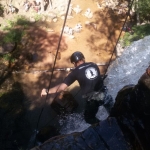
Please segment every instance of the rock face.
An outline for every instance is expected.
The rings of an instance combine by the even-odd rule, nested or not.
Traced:
[[[150,73],[149,76],[147,72],[145,72],[141,77],[136,85],[130,85],[126,86],[120,90],[116,98],[116,101],[111,113],[110,112],[110,116],[115,117],[116,117],[121,128],[127,138],[128,142],[129,141],[135,150],[136,147],[138,142],[140,149],[148,150],[150,146],[150,128],[149,130],[150,124]],[[149,68],[149,74],[150,72],[150,66]],[[132,141],[138,141],[137,143]]]
[[[104,150],[104,149],[109,150],[120,150],[118,149],[125,150],[148,150],[150,146],[150,128],[149,130],[150,124],[150,66],[145,73],[141,77],[136,85],[128,85],[119,91],[114,106],[111,111],[110,115],[107,119],[102,121],[98,124],[92,126],[82,132],[65,135],[57,136],[47,141],[38,147],[33,148],[32,150],[46,150],[51,149],[51,150],[55,149],[59,150],[63,149],[68,150],[81,150],[85,149]]]
[[[141,76],[144,71],[145,73],[145,68],[147,68],[150,62],[150,40],[150,36],[148,36],[143,39],[134,42],[128,47],[126,47],[122,53],[122,55],[115,60],[109,67],[107,72],[108,76],[107,77],[104,81],[108,89],[108,92],[111,96],[112,94],[113,99],[115,99],[118,91],[124,87],[125,85],[132,84],[136,84],[138,80]]]
[[[90,150],[105,150],[103,149],[110,150],[120,150],[118,149],[125,150],[130,150],[130,148],[128,144],[126,142],[122,134],[122,131],[121,131],[115,118],[110,118],[106,120],[102,122],[101,122],[95,126],[91,127],[93,126],[90,127],[86,130],[80,133],[75,133],[68,135],[57,136],[47,141],[42,145],[38,147],[33,148],[32,150],[56,150],[54,149],[60,150],[64,149],[65,150],[81,150],[85,149]]]
[[[55,110],[57,114],[61,115],[62,114],[73,113],[73,111],[77,108],[78,104],[71,93],[67,91],[64,91],[60,93],[55,99],[55,101],[53,101],[51,105],[52,109],[53,109]]]

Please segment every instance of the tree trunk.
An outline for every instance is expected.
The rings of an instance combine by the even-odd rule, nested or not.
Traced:
[[[41,0],[41,12],[45,11],[44,10],[44,2],[45,4],[44,0]]]
[[[52,0],[49,0],[49,9],[52,9]]]
[[[138,0],[136,0],[136,15],[137,21],[137,25],[140,25],[140,17],[138,7]]]

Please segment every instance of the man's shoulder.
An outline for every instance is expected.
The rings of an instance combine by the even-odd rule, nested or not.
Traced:
[[[93,62],[88,62],[86,63],[92,66],[97,66],[97,64]]]
[[[82,64],[75,69],[79,70],[85,68],[92,67],[93,65],[93,67],[98,65],[94,64],[96,63],[90,62],[86,62]]]

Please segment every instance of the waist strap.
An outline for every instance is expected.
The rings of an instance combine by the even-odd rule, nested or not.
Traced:
[[[105,97],[105,96],[104,92],[96,92],[94,91],[83,95],[82,97],[84,98],[88,98],[87,101],[95,100],[98,101],[103,101]]]

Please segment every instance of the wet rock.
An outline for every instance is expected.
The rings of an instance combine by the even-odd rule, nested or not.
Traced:
[[[51,106],[58,114],[62,114],[71,113],[77,108],[78,104],[71,93],[67,91],[63,91],[65,92],[61,92],[60,95],[57,96],[55,101],[53,101],[53,104],[52,102]]]
[[[59,132],[57,128],[53,126],[47,126],[43,128],[38,132],[36,139],[37,137],[37,141],[42,143],[49,139],[50,138],[51,138],[55,136],[59,135]]]
[[[85,149],[92,150],[101,150],[108,149],[115,150],[119,149],[124,150],[130,150],[130,148],[126,141],[125,140],[115,118],[110,118],[107,120],[103,121],[100,123],[94,126],[89,127],[88,129],[84,131],[79,133],[79,132],[66,135],[59,136],[52,138],[48,140],[43,144],[39,146],[32,149],[33,150],[43,150],[52,149],[63,150],[61,149],[70,150],[81,150]]]

